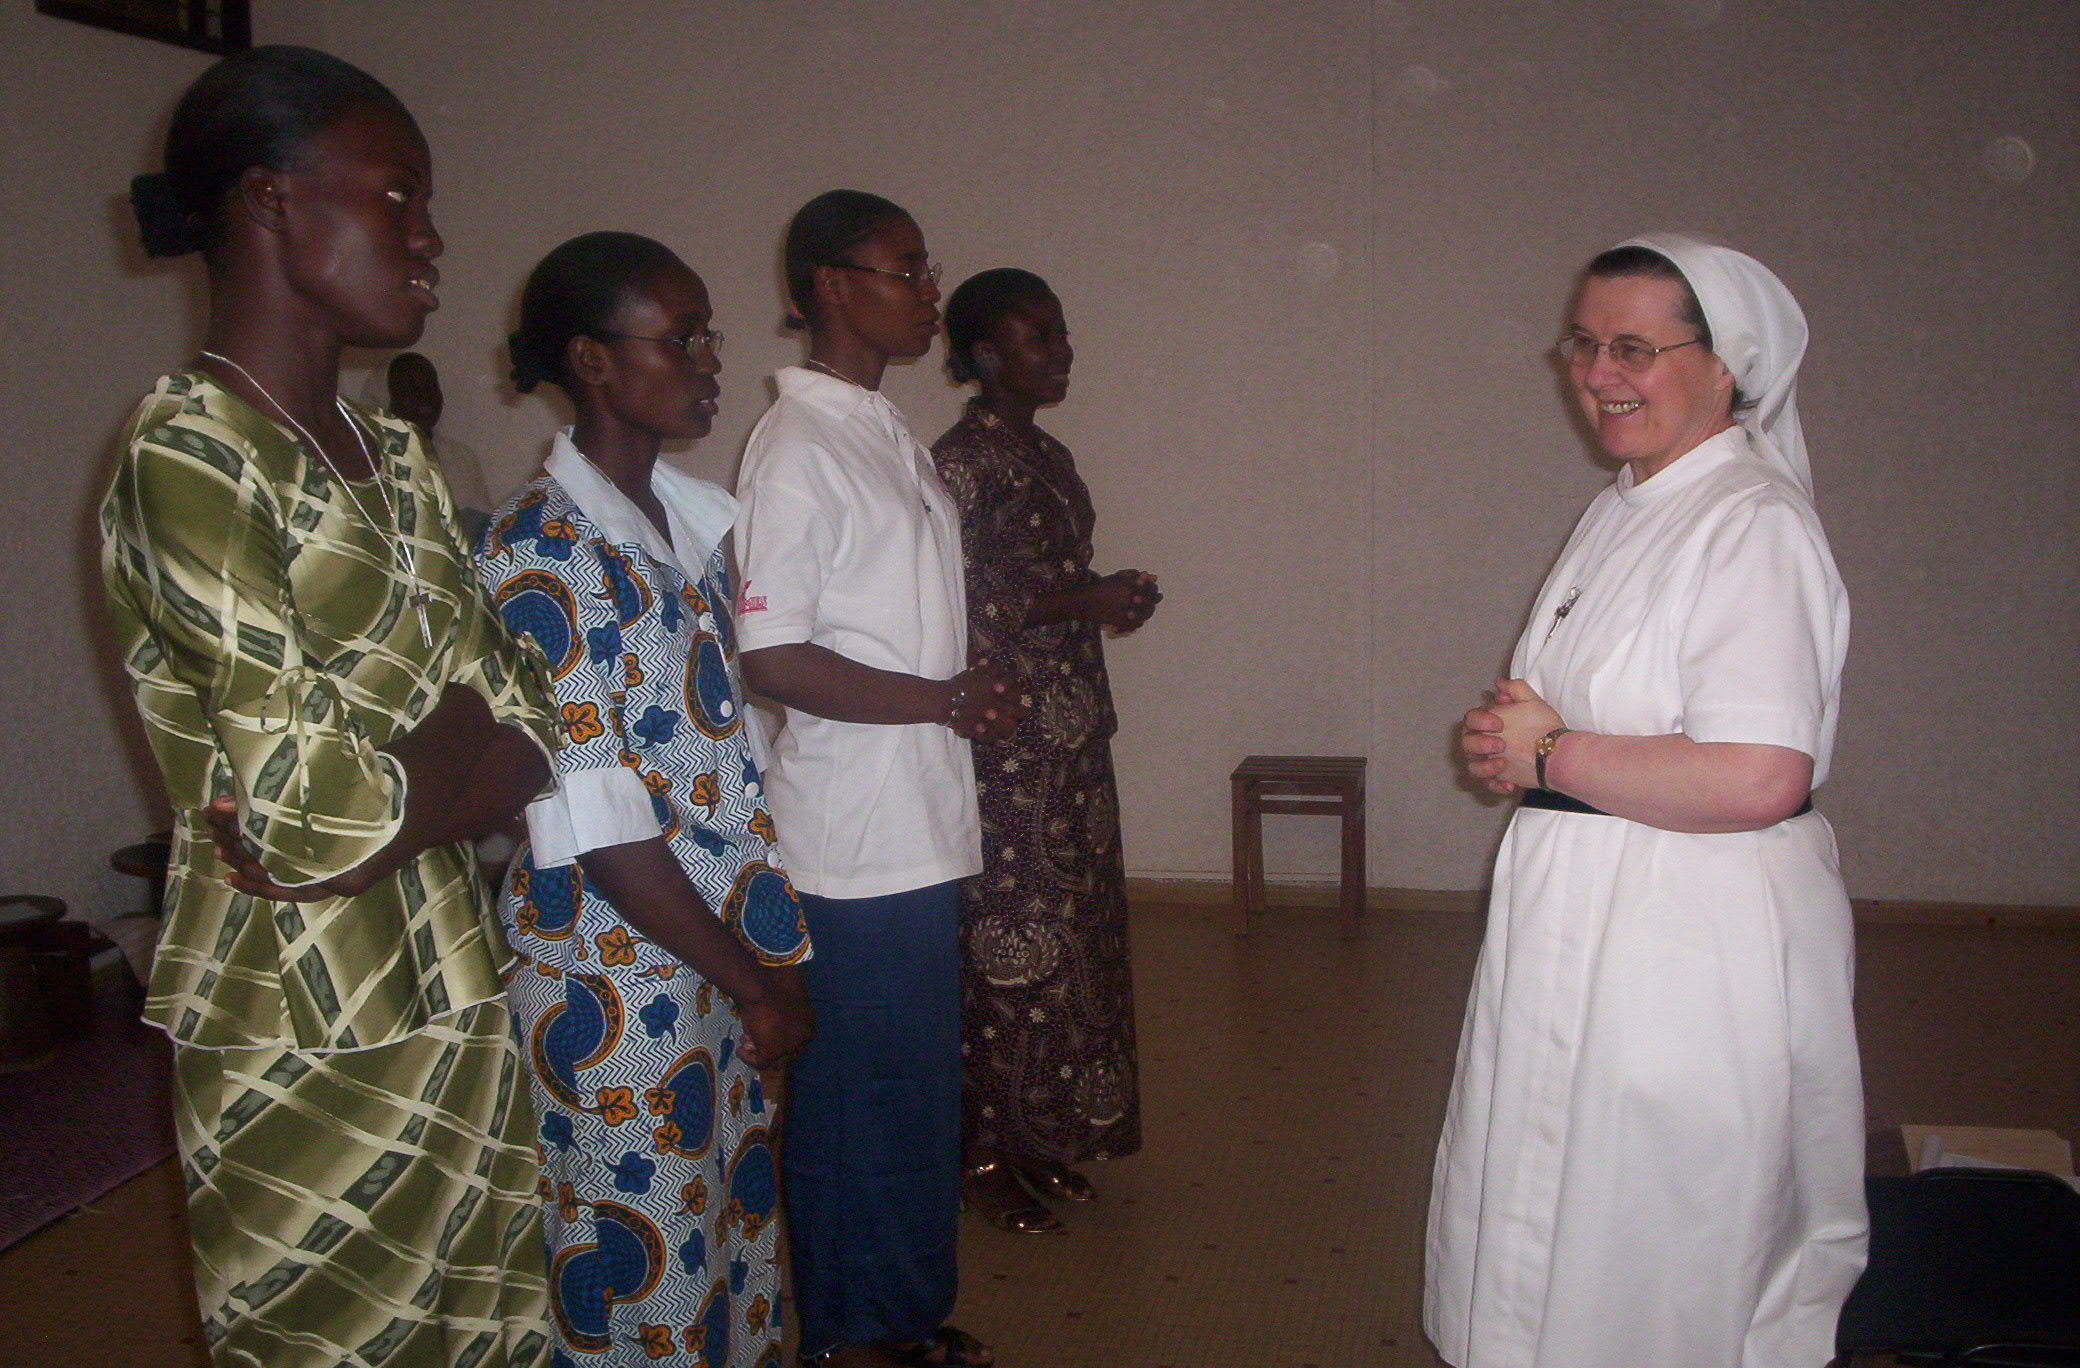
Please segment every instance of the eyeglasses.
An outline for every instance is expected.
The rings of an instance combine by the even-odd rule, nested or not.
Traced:
[[[928,263],[925,267],[901,270],[844,261],[833,261],[822,264],[837,268],[880,274],[902,280],[921,293],[928,285],[936,285],[942,277],[943,269],[939,263]]]
[[[700,352],[705,349],[711,356],[719,356],[725,342],[725,334],[720,329],[701,329],[679,337],[641,335],[601,330],[590,334],[603,339],[644,340],[667,343],[684,351],[689,357],[697,359]]]
[[[1569,368],[1586,369],[1593,364],[1599,351],[1608,350],[1611,359],[1621,370],[1635,374],[1646,371],[1662,353],[1704,342],[1702,336],[1663,346],[1655,346],[1638,337],[1623,335],[1604,343],[1581,332],[1571,332],[1562,336],[1555,345],[1554,352]]]

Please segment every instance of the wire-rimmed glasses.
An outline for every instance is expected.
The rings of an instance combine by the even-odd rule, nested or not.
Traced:
[[[1680,342],[1657,346],[1633,335],[1622,335],[1605,342],[1581,332],[1568,332],[1558,339],[1552,350],[1562,363],[1573,369],[1584,370],[1593,365],[1598,352],[1608,351],[1612,361],[1623,371],[1637,374],[1649,369],[1661,353],[1704,342],[1701,336]]]

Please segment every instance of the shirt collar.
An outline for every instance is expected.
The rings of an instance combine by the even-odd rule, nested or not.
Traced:
[[[603,536],[614,543],[639,545],[656,560],[674,567],[690,581],[697,578],[734,521],[736,503],[733,497],[713,483],[693,477],[661,460],[652,468],[651,489],[664,506],[677,548],[626,495],[574,445],[569,427],[558,431],[544,467]]]
[[[992,428],[1009,428],[988,406],[980,394],[968,396],[963,406],[966,413],[982,426]]]
[[[1630,464],[1620,471],[1615,482],[1619,496],[1629,505],[1638,506],[1652,503],[1694,483],[1728,462],[1749,453],[1751,449],[1745,431],[1737,425],[1713,435],[1679,457],[1643,483],[1636,483]]]
[[[1057,439],[1036,424],[1023,431],[1017,430],[988,407],[982,396],[974,395],[964,401],[964,412],[979,428],[1003,441],[1045,448],[1052,444],[1059,445]]]
[[[842,419],[852,418],[864,410],[881,409],[902,423],[902,413],[878,390],[871,390],[806,366],[788,366],[775,372],[775,382],[782,396],[799,399]]]

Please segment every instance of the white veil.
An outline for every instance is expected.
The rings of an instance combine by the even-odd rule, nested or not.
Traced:
[[[1757,454],[1791,478],[1809,497],[1812,492],[1811,470],[1796,404],[1797,373],[1808,343],[1808,328],[1800,306],[1778,277],[1760,262],[1736,250],[1682,234],[1659,232],[1632,237],[1618,246],[1640,246],[1666,257],[1683,275],[1698,300],[1711,333],[1714,350],[1754,406],[1735,418],[1751,435]]]

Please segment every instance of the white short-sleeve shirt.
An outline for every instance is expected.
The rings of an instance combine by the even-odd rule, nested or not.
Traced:
[[[775,374],[779,398],[751,433],[739,482],[736,533],[741,582],[737,623],[741,651],[811,642],[867,666],[940,680],[966,669],[966,608],[957,510],[900,413],[880,394],[799,366]],[[832,898],[861,898],[901,892],[971,875],[981,870],[980,832],[969,742],[939,724],[877,725],[833,721],[789,708],[766,780],[794,883],[804,892]]]

